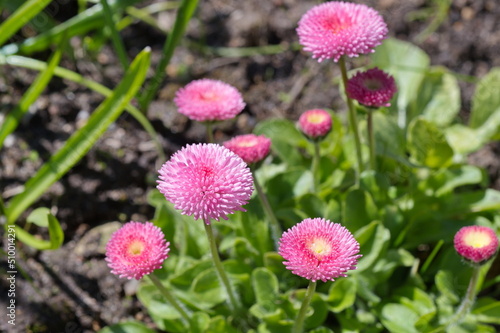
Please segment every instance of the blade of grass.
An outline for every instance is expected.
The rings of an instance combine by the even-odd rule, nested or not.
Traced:
[[[156,13],[168,10],[175,9],[179,7],[179,2],[167,2],[163,3],[156,3],[146,7],[142,8],[138,8],[131,6],[126,8],[125,11],[130,16],[126,18],[127,22],[121,21],[118,27],[122,28],[128,25],[129,21],[133,21],[132,17],[133,18],[137,19],[147,24],[164,33],[168,32],[159,26],[156,19],[151,15]]]
[[[168,64],[169,63],[175,49],[183,35],[188,23],[193,15],[198,3],[198,0],[183,0],[179,8],[173,28],[171,32],[168,36],[165,43],[160,61],[156,68],[156,71],[154,76],[145,90],[139,99],[141,109],[144,113],[148,108],[150,103],[155,96],[165,75],[165,69]]]
[[[0,45],[2,45],[13,35],[22,27],[28,23],[31,19],[45,8],[52,0],[29,0],[21,6],[0,25]]]
[[[71,136],[62,148],[54,154],[50,160],[42,166],[34,176],[26,183],[24,191],[10,200],[6,208],[7,223],[12,223],[56,181],[59,179],[85,155],[111,124],[115,121],[137,92],[144,81],[150,62],[150,50],[148,47],[138,55],[133,62],[120,83],[113,92],[93,113],[86,124]]]
[[[107,97],[108,97],[112,94],[112,90],[92,80],[86,79],[81,75],[67,69],[59,67],[56,67],[54,73],[56,76],[75,82]],[[151,138],[155,143],[160,160],[165,162],[166,158],[160,142],[159,137],[154,128],[145,115],[138,109],[129,103],[126,107],[126,109],[143,127],[147,131]],[[0,53],[0,65],[7,64],[14,66],[26,68],[41,71],[47,70],[47,64],[38,60],[16,55],[3,57]]]
[[[6,117],[0,128],[0,149],[2,148],[5,138],[16,129],[21,119],[44,90],[50,81],[54,73],[54,71],[60,61],[62,52],[62,46],[59,47],[52,56],[45,70],[39,74],[31,86],[22,97],[19,103]]]
[[[112,43],[116,51],[122,67],[126,70],[129,64],[127,54],[122,40],[119,34],[113,19],[113,14],[108,4],[107,0],[100,0],[101,5],[103,8],[103,12],[105,20],[107,26],[110,31]]]
[[[57,249],[63,244],[64,240],[64,234],[59,222],[56,217],[49,213],[47,216],[48,229],[49,233],[49,240],[44,240],[34,236],[27,231],[23,229],[19,228],[16,229],[16,238],[26,245],[30,246],[39,250],[50,250]]]
[[[103,14],[103,7],[99,4],[97,4],[74,17],[39,35],[28,39],[19,44],[10,44],[3,46],[0,50],[4,55],[9,55],[18,53],[29,54],[47,49],[50,45],[60,43],[64,37],[70,38],[76,35],[85,34],[90,30],[95,29],[104,25]],[[118,11],[141,1],[142,0],[109,0],[109,6],[113,12]]]

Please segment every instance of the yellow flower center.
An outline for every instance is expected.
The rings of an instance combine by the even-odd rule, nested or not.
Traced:
[[[216,101],[220,99],[220,95],[215,92],[211,91],[207,91],[200,94],[201,99],[205,101]]]
[[[318,124],[322,122],[326,119],[326,115],[322,113],[312,113],[307,116],[307,120],[311,123],[316,124]]]
[[[140,255],[144,249],[145,245],[144,242],[138,240],[134,240],[128,247],[128,253],[133,256]]]
[[[473,231],[466,233],[464,236],[464,242],[465,244],[474,248],[481,248],[486,246],[490,244],[492,240],[489,234],[481,231]]]
[[[308,247],[311,252],[318,258],[327,255],[331,252],[332,248],[330,244],[328,242],[321,238],[316,238],[310,243]]]
[[[256,140],[252,138],[252,139],[243,140],[238,143],[238,146],[241,147],[252,147],[256,145],[257,144],[257,140]]]

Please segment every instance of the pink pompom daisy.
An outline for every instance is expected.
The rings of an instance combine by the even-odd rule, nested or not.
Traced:
[[[384,106],[390,106],[390,101],[397,90],[394,78],[392,76],[377,68],[373,68],[363,72],[358,72],[353,77],[348,80],[346,90],[349,97],[358,101],[359,103],[369,107],[374,107],[376,108]]]
[[[239,156],[248,164],[256,163],[264,159],[268,154],[270,150],[271,143],[270,139],[262,135],[258,136],[253,134],[243,135],[237,136],[228,141],[224,142],[224,146]]]
[[[131,221],[125,224],[112,235],[106,246],[106,257],[105,259],[112,270],[111,273],[130,279],[134,278],[138,280],[157,269],[161,268],[164,261],[168,257],[169,247],[169,242],[166,242],[164,235],[160,228],[149,222],[143,223]]]
[[[226,148],[216,144],[197,144],[188,145],[173,155],[170,160],[163,165],[159,171],[158,189],[165,197],[169,201],[173,203],[175,208],[181,210],[183,215],[191,215],[196,219],[202,219],[205,223],[210,224],[210,218],[218,221],[221,217],[227,220],[227,215],[239,210],[244,211],[242,205],[247,204],[253,191],[253,179],[249,168],[241,158]]]
[[[176,94],[174,101],[177,106],[180,113],[185,115],[191,119],[202,122],[207,121],[219,121],[233,118],[241,112],[244,108],[245,104],[241,95],[237,89],[230,85],[221,81],[209,79],[199,79],[191,82],[183,88],[179,89]]]
[[[318,138],[326,135],[331,130],[332,126],[332,119],[330,115],[327,111],[320,109],[313,109],[305,112],[300,116],[299,121],[299,126],[302,132],[308,136],[312,138]]]
[[[345,271],[356,269],[357,260],[362,256],[358,255],[360,246],[353,236],[346,228],[339,224],[320,218],[310,218],[304,220],[283,233],[279,243],[279,253],[286,261],[283,262],[287,268],[297,275],[313,281],[321,280],[324,282],[340,277],[346,277]]]
[[[336,62],[344,55],[351,57],[356,57],[360,54],[365,54],[374,52],[374,48],[381,44],[382,40],[385,39],[388,32],[387,26],[380,14],[375,10],[363,4],[358,4],[342,2],[327,2],[316,6],[309,10],[301,19],[298,24],[297,32],[299,37],[299,43],[303,46],[305,51],[312,52],[312,57],[315,58],[320,62],[326,59],[332,59]]]
[[[464,258],[474,263],[479,264],[485,262],[495,255],[498,249],[499,241],[495,231],[490,228],[482,226],[467,226],[462,228],[455,234],[454,241],[454,246],[458,254]]]

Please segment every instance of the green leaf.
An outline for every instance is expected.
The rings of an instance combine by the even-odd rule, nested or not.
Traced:
[[[221,303],[226,300],[226,293],[222,288],[217,275],[215,269],[211,268],[199,274],[191,283],[192,283],[191,291],[196,295],[200,302],[205,304],[208,308]]]
[[[134,96],[144,81],[145,77],[150,61],[150,50],[146,49],[139,54],[131,65],[124,78],[116,88],[113,94],[104,101],[94,112],[89,119],[87,123],[69,138],[61,149],[53,155],[51,159],[41,167],[37,173],[26,183],[24,191],[11,199],[6,210],[7,221],[13,223],[21,213],[43,194],[52,184],[60,178],[84,156],[93,145],[112,123],[121,113],[125,107]]]
[[[397,112],[398,116],[398,125],[403,129],[411,121],[414,115],[408,114],[408,106],[412,103],[419,97],[416,93],[418,91],[425,74],[430,64],[430,60],[426,53],[411,43],[389,38],[383,42],[383,44],[376,48],[376,52],[371,56],[372,64],[388,72],[394,76],[398,87],[397,100],[391,108]]]
[[[22,27],[46,7],[52,0],[29,0],[22,5],[12,14],[0,25],[0,45],[2,45]]]
[[[330,311],[337,313],[342,311],[354,305],[353,304],[356,299],[357,285],[355,279],[351,278],[346,278],[344,279],[340,279],[333,282],[330,288],[328,297],[327,301]]]
[[[473,128],[478,128],[487,122],[490,117],[496,112],[500,111],[500,95],[498,92],[498,88],[500,85],[500,67],[495,67],[485,76],[479,82],[472,100],[472,108],[470,117],[469,126]]]
[[[500,325],[500,301],[488,297],[484,297],[477,300],[471,313],[476,316],[477,320],[483,323],[486,323]]]
[[[380,112],[374,112],[373,117],[375,142],[376,146],[376,151],[378,155],[390,156],[404,156],[405,152],[405,140],[404,131],[398,126],[394,117]]]
[[[436,196],[440,196],[451,192],[458,187],[466,185],[479,184],[484,181],[484,175],[481,169],[475,166],[469,165],[462,165],[455,168],[448,168],[444,170],[440,173],[439,177],[442,179],[443,183],[436,191]]]
[[[385,305],[382,309],[382,316],[381,320],[383,325],[391,332],[398,333],[420,333],[415,329],[415,324],[419,318],[418,314],[404,305],[391,303]]]
[[[41,208],[36,209],[28,216],[27,221],[35,224],[41,227],[48,227],[49,231],[49,241],[43,240],[32,235],[23,229],[16,229],[16,237],[25,244],[34,248],[41,250],[51,250],[58,249],[63,244],[64,238],[64,234],[59,222],[56,217],[51,214],[48,208],[41,207]]]
[[[423,115],[423,118],[440,127],[449,125],[456,117],[460,110],[461,101],[460,96],[460,91],[456,77],[448,73],[446,69],[439,67],[437,68],[432,68],[427,74],[420,88],[416,105],[419,110],[414,113]]]
[[[371,194],[375,202],[380,203],[386,203],[389,199],[388,194],[390,186],[389,180],[387,175],[383,173],[377,172],[372,170],[368,170],[361,173],[360,178],[360,187],[364,190]]]
[[[352,274],[357,274],[373,266],[374,263],[388,245],[388,242],[390,238],[390,233],[379,221],[375,221],[354,233],[355,237],[359,242],[361,247],[360,252],[363,256],[358,262],[357,269]]]
[[[206,333],[222,333],[220,332],[229,333],[237,333],[237,331],[227,323],[225,318],[221,316],[217,316],[213,318],[212,318],[209,324],[209,326],[205,332]]]
[[[273,302],[276,298],[278,294],[278,280],[275,274],[268,269],[264,267],[257,267],[252,273],[251,280],[252,278],[252,285],[255,295],[257,302],[258,303]]]
[[[49,224],[48,219],[48,215],[52,214],[51,213],[49,208],[43,207],[39,207],[31,212],[29,216],[28,216],[26,220],[28,223],[32,223],[40,227],[48,227]]]
[[[459,301],[459,297],[458,297],[454,287],[454,277],[452,272],[448,271],[440,270],[436,275],[435,279],[435,283],[437,288],[443,296],[447,298],[451,304],[455,304]]]
[[[129,321],[131,322],[126,322],[112,325],[112,326],[105,327],[102,329],[97,332],[99,333],[155,333],[156,331],[147,327],[144,323],[133,321]]]
[[[327,303],[323,299],[320,294],[316,292],[313,296],[310,304],[310,308],[306,315],[306,318],[304,324],[304,328],[308,330],[311,329],[316,328],[324,322],[327,316],[328,312],[328,308]],[[306,293],[306,289],[300,289],[296,290],[293,290],[287,293],[288,299],[294,306],[298,313],[298,311],[302,303]]]
[[[408,149],[410,152],[412,158],[419,164],[432,168],[438,168],[446,166],[452,162],[453,152],[444,135],[433,123],[421,118],[416,118],[410,123],[408,131]]]
[[[455,124],[444,129],[444,133],[446,137],[447,141],[453,149],[455,153],[464,155],[477,150],[482,147],[483,143],[483,138],[479,136],[478,130],[465,126],[461,124]]]
[[[207,314],[203,312],[197,312],[193,314],[192,315],[190,319],[190,327],[189,332],[192,333],[203,333],[208,329],[210,320],[210,316]]]
[[[18,104],[5,118],[0,129],[0,148],[1,148],[6,137],[16,129],[23,116],[27,113],[30,107],[40,95],[49,83],[53,76],[55,69],[60,61],[63,48],[59,47],[49,61],[46,70],[40,73],[30,87],[23,95]]]
[[[264,135],[272,140],[272,151],[279,156],[281,160],[285,161],[287,164],[295,166],[304,164],[304,160],[297,149],[297,147],[306,147],[308,143],[306,139],[291,121],[283,119],[271,119],[258,123],[253,131],[257,135]]]
[[[343,224],[352,232],[354,232],[370,223],[378,218],[378,211],[370,193],[367,192],[361,189],[353,189],[348,192],[344,203],[343,216]]]

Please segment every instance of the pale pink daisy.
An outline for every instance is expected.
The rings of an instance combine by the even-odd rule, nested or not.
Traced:
[[[130,279],[140,279],[145,275],[151,274],[154,270],[161,268],[164,261],[168,257],[169,247],[169,242],[166,242],[164,235],[160,228],[149,222],[143,223],[131,221],[125,224],[112,235],[106,246],[106,257],[105,259],[112,270],[111,273]]]
[[[196,144],[188,145],[177,152],[159,170],[158,190],[165,196],[167,200],[173,203],[175,208],[181,210],[183,215],[190,215],[197,219],[202,219],[205,223],[210,224],[210,219],[228,219],[227,215],[239,211],[245,211],[241,206],[247,204],[253,191],[253,179],[249,168],[241,158],[225,147],[215,144]]]
[[[202,122],[209,121],[219,121],[233,118],[241,112],[245,106],[243,99],[239,91],[234,87],[221,81],[209,79],[199,79],[191,82],[183,88],[179,89],[176,94],[174,101],[177,106],[180,113],[185,115],[190,119]]]
[[[390,101],[397,90],[394,78],[392,76],[377,68],[373,68],[363,72],[358,72],[348,80],[346,90],[349,97],[358,101],[359,103],[369,107],[374,107],[376,108],[384,106],[390,106]]]
[[[271,140],[263,135],[258,136],[253,134],[249,134],[245,135],[240,135],[235,137],[230,140],[223,143],[224,146],[239,156],[248,164],[256,163],[264,159],[269,153],[271,144]]]
[[[284,232],[279,242],[279,253],[286,261],[283,262],[287,269],[291,270],[295,274],[315,282],[318,280],[325,282],[340,277],[346,277],[346,271],[356,269],[357,260],[362,256],[359,254],[360,246],[353,236],[346,228],[341,225],[322,218],[308,218]]]
[[[299,37],[299,43],[303,46],[305,51],[312,52],[312,57],[317,59],[320,62],[326,59],[332,59],[336,62],[344,55],[351,57],[356,57],[360,55],[374,52],[374,48],[381,44],[382,40],[385,39],[388,32],[388,28],[381,15],[375,10],[365,5],[352,3],[331,1],[321,4],[314,7],[304,14],[298,24],[297,32]]]
[[[478,264],[486,261],[493,257],[498,250],[499,242],[498,238],[494,230],[490,228],[482,226],[467,226],[462,228],[455,234],[454,241],[454,246],[458,254],[464,258],[474,263]]]
[[[326,135],[331,130],[332,126],[332,119],[329,113],[322,109],[313,109],[305,112],[300,116],[298,124],[302,132],[308,136],[312,138],[318,138]]]

